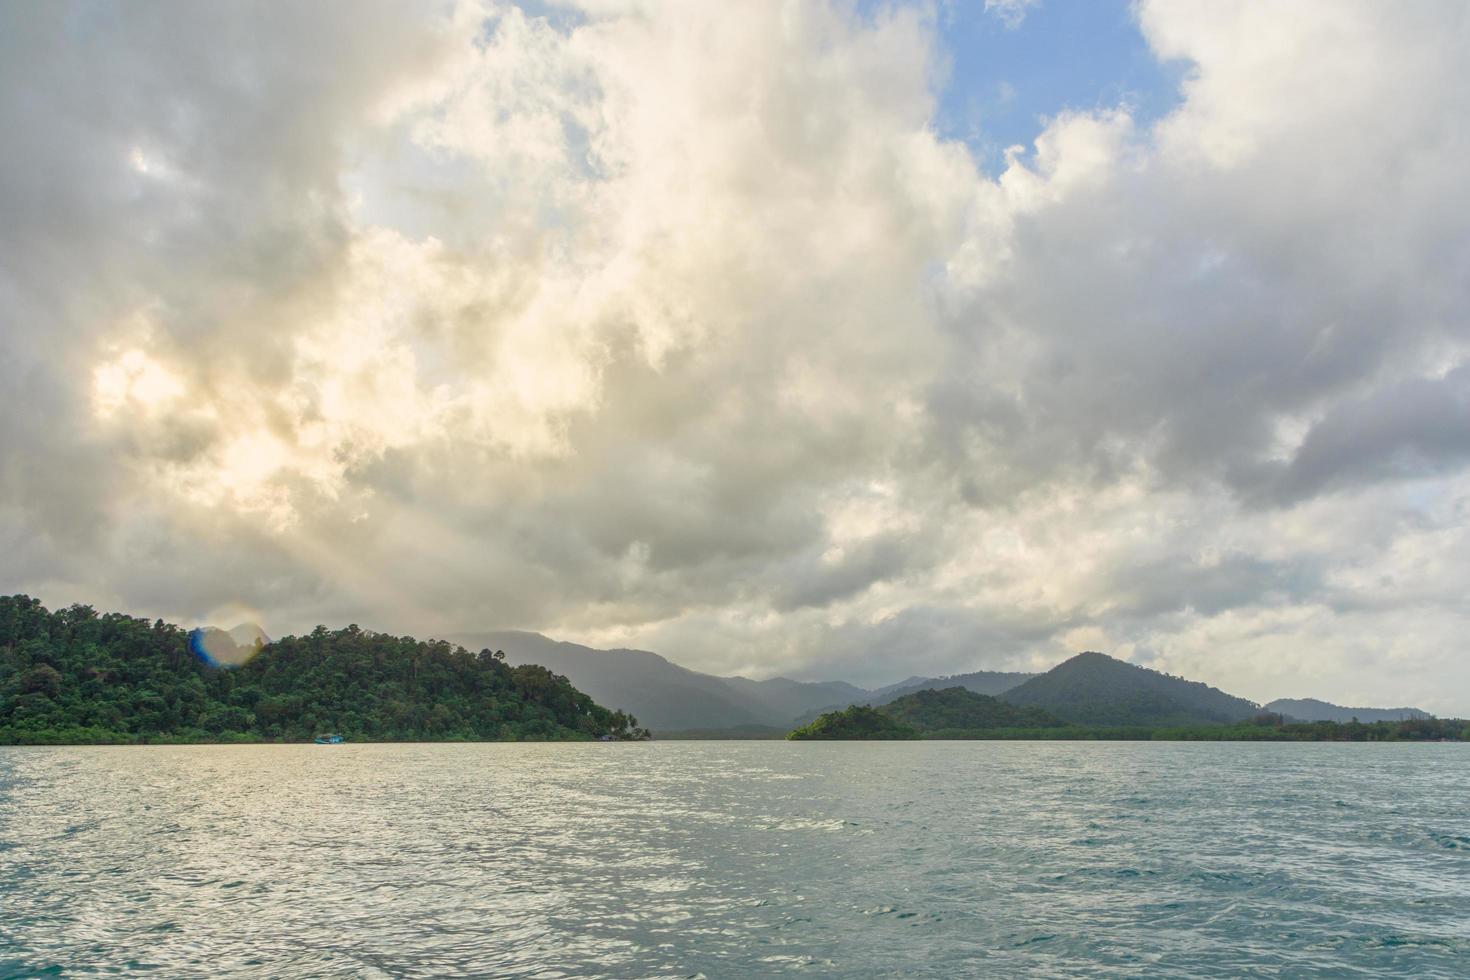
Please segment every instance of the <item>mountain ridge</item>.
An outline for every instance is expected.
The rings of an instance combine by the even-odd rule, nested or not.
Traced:
[[[1001,695],[1007,702],[1041,708],[1069,723],[1089,725],[1182,725],[1204,723],[1227,723],[1245,720],[1261,712],[1259,704],[1236,697],[1201,682],[1179,678],[1094,651],[1085,651]]]
[[[782,729],[854,703],[884,704],[918,690],[962,686],[982,694],[996,694],[1035,675],[983,670],[936,679],[913,675],[895,684],[869,690],[844,681],[802,681],[784,677],[755,680],[740,675],[722,676],[691,670],[656,652],[626,648],[600,649],[554,639],[533,631],[500,630],[450,634],[445,638],[471,649],[502,649],[510,662],[539,662],[566,676],[600,703],[620,705],[653,731],[701,731],[758,726]]]
[[[504,630],[451,634],[446,638],[470,648],[504,649],[511,662],[541,662],[562,674],[600,703],[619,705],[655,731],[712,735],[722,730],[787,729],[808,724],[821,715],[864,703],[876,708],[918,691],[960,687],[978,694],[1002,698],[1020,704],[1033,703],[1070,722],[1082,724],[1137,723],[1222,723],[1277,709],[1231,695],[1204,683],[1175,677],[1093,651],[1081,653],[1041,674],[983,670],[938,677],[910,676],[894,684],[868,690],[844,681],[800,681],[784,677],[762,680],[697,672],[655,652],[622,648],[605,650],[557,640],[532,631]],[[1103,687],[1117,687],[1120,679],[1134,686],[1123,703],[1101,697],[1095,681],[1084,681],[1069,695],[1037,693],[1057,686],[1057,679],[1036,683],[1077,660],[1086,665],[1093,657],[1103,658],[1115,678]],[[1400,713],[1406,718],[1431,717],[1417,708],[1377,709],[1354,709],[1361,719],[1381,717],[1379,712]],[[1058,698],[1079,703],[1056,710],[1050,703]],[[1084,711],[1081,701],[1096,702]]]
[[[1364,723],[1379,721],[1421,720],[1432,718],[1431,714],[1420,709],[1405,707],[1390,708],[1348,707],[1313,698],[1280,698],[1264,705],[1263,710],[1303,721],[1323,721],[1350,722],[1354,720]]]
[[[833,697],[864,696],[864,690],[842,682],[807,682],[781,678],[757,681],[742,677],[723,677],[691,670],[650,651],[623,648],[603,650],[558,640],[528,631],[489,631],[451,635],[447,639],[473,649],[482,647],[503,650],[511,663],[536,662],[566,676],[599,703],[615,704],[639,718],[641,724],[657,731],[732,728],[746,726],[784,726],[811,706],[830,703]]]

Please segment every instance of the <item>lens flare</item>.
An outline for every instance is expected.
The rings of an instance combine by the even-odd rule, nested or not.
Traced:
[[[238,625],[230,631],[209,627],[193,629],[189,635],[189,649],[200,662],[210,667],[223,668],[237,667],[254,657],[269,639],[259,627],[252,623]]]

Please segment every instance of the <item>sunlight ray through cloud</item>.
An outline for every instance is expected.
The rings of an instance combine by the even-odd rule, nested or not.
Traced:
[[[1451,707],[1470,677],[1442,648],[1463,627],[1470,568],[1456,556],[1470,502],[1470,183],[1470,20],[1456,3],[1117,3],[1086,15],[1109,29],[1051,90],[1031,84],[994,50],[1073,52],[1066,4],[588,3],[148,6],[114,19],[87,5],[11,5],[0,11],[0,125],[22,136],[0,164],[1,526],[7,588],[113,595],[162,614],[209,610],[229,596],[291,631],[331,613],[412,631],[523,628],[663,649],[693,667],[887,682],[909,674],[1032,665],[1088,643],[1262,697],[1312,665],[1339,663],[1342,698],[1393,666],[1385,698]]]

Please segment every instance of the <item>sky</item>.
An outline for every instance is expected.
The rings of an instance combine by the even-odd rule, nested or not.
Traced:
[[[1470,274],[1470,8],[1458,0],[1237,2],[628,2],[12,3],[0,5],[0,590],[193,624],[257,620],[273,635],[344,623],[421,636],[516,627],[593,645],[645,647],[701,671],[886,683],[913,674],[1044,667],[1091,648],[1262,701],[1292,695],[1470,715]]]

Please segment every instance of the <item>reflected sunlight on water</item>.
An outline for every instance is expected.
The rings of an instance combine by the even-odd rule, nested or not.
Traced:
[[[1084,975],[1376,974],[1470,976],[1470,752],[1462,745],[673,742],[605,745],[415,745],[0,748],[0,975],[154,970],[167,975],[760,977],[798,973],[851,976]]]

